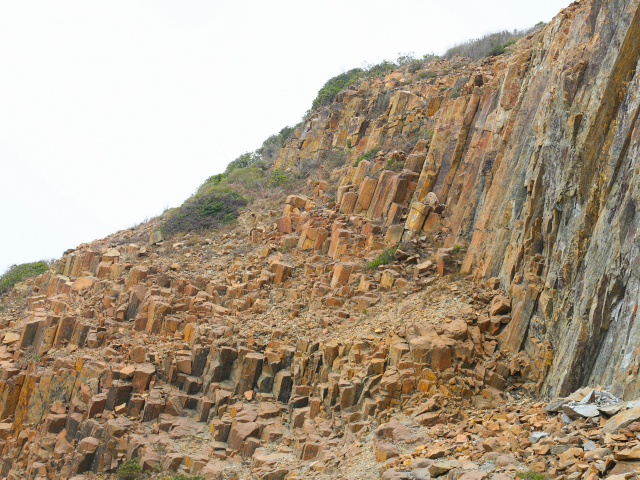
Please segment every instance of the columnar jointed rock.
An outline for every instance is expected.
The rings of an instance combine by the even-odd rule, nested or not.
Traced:
[[[0,476],[10,478],[68,478],[88,472],[111,474],[127,459],[138,458],[145,471],[157,468],[213,478],[284,478],[302,471],[353,479],[360,458],[372,459],[366,470],[387,478],[507,479],[518,469],[589,480],[636,470],[637,404],[624,402],[638,397],[635,307],[635,222],[638,76],[633,74],[639,55],[640,15],[637,3],[620,4],[574,3],[545,28],[520,40],[509,54],[472,62],[467,59],[433,61],[425,77],[404,67],[337,94],[335,103],[314,113],[278,153],[275,168],[303,169],[317,159],[302,194],[257,199],[228,230],[163,238],[158,219],[72,250],[48,272],[10,292],[0,317]],[[334,170],[331,149],[344,149],[350,139],[349,161]],[[543,392],[564,395],[545,407],[526,400]],[[568,394],[589,381],[613,385],[613,393],[591,388]]]

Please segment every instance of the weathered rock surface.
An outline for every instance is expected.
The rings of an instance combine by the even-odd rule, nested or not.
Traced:
[[[539,389],[547,395],[564,395],[585,384],[611,384],[613,393],[627,400],[640,396],[640,382],[628,379],[627,371],[636,372],[640,366],[640,355],[635,351],[640,338],[640,324],[635,319],[640,281],[638,273],[637,206],[640,201],[636,164],[639,133],[640,77],[636,73],[640,56],[640,18],[637,1],[625,1],[612,8],[595,1],[574,3],[538,34],[520,42],[528,46],[506,59],[475,69],[457,99],[441,95],[426,85],[409,84],[391,93],[387,125],[369,124],[354,130],[352,126],[358,119],[353,109],[369,93],[380,95],[373,85],[341,97],[332,111],[340,114],[320,114],[310,126],[306,125],[280,153],[277,165],[284,166],[322,152],[319,145],[342,145],[348,136],[359,152],[377,146],[383,133],[395,132],[396,121],[405,130],[426,128],[434,132],[427,144],[418,144],[404,165],[420,176],[409,180],[407,189],[397,189],[388,172],[382,172],[367,213],[373,219],[385,214],[376,200],[385,189],[392,199],[407,206],[406,237],[442,231],[448,234],[445,246],[468,245],[461,269],[478,280],[498,278],[509,295],[513,312],[507,330],[500,338],[503,347],[513,352],[537,350],[549,357],[546,379]],[[340,186],[360,187],[363,170],[362,163],[343,174]],[[429,194],[447,208],[437,213]]]
[[[279,152],[274,168],[302,169],[315,162],[302,191],[262,195],[227,232],[202,232],[173,237],[159,233],[157,220],[71,250],[47,272],[4,296],[0,320],[0,478],[56,479],[79,478],[88,473],[113,474],[126,459],[138,459],[142,468],[217,478],[445,478],[449,480],[506,480],[519,471],[543,472],[567,480],[627,477],[640,468],[636,432],[640,432],[640,415],[638,382],[640,327],[635,319],[640,282],[638,229],[640,112],[640,8],[637,0],[605,3],[593,0],[573,3],[544,28],[520,40],[509,54],[473,62],[461,58],[430,63],[427,78],[403,68],[339,93],[333,105],[315,111]],[[344,149],[351,140],[347,164],[331,169],[331,151]],[[559,399],[548,404],[532,403],[544,396]],[[375,146],[377,154],[355,160]]]

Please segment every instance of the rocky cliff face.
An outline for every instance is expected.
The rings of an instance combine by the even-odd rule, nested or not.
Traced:
[[[375,180],[367,163],[346,170],[340,186],[354,194],[339,197],[343,211],[366,211],[370,217],[398,217],[398,208],[406,210],[405,240],[428,232],[447,231],[446,247],[457,243],[469,246],[462,269],[479,281],[497,276],[514,301],[514,319],[500,336],[502,346],[513,353],[523,349],[538,357],[541,350],[550,359],[543,394],[565,394],[586,383],[611,385],[616,394],[633,399],[640,393],[637,375],[640,362],[636,349],[640,335],[640,325],[635,322],[638,297],[638,242],[637,238],[639,103],[640,12],[637,1],[573,3],[540,32],[521,40],[510,57],[475,64],[440,62],[437,80],[428,82],[406,72],[396,72],[381,81],[366,82],[340,95],[334,104],[309,120],[280,155],[278,166],[299,165],[326,154],[333,147],[344,147],[348,137],[359,154],[377,145],[392,147],[400,135],[422,138],[406,160],[404,177],[383,171]],[[371,191],[391,192],[385,183],[393,181],[401,192],[369,207]],[[429,212],[424,200],[431,191],[446,207],[442,213]],[[390,104],[380,116],[375,114],[386,96]]]
[[[590,480],[640,470],[636,434],[640,429],[640,406],[619,401],[610,392],[581,387],[600,383],[625,400],[640,397],[637,312],[638,272],[638,166],[640,94],[640,1],[573,3],[544,28],[522,39],[507,54],[478,61],[455,58],[370,78],[338,94],[333,104],[312,114],[279,152],[273,170],[294,172],[305,184],[249,192],[257,198],[228,229],[162,236],[159,219],[70,250],[48,272],[19,285],[0,300],[0,476],[12,479],[80,479],[113,474],[133,459],[144,471],[201,475],[211,479],[372,478],[379,472],[384,479],[441,477],[448,480],[508,480],[516,470],[546,472],[557,478]],[[546,406],[529,400],[544,397],[567,397]]]

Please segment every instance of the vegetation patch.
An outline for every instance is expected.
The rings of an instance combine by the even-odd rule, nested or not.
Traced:
[[[216,228],[232,222],[237,218],[241,211],[247,204],[247,200],[235,192],[227,191],[214,191],[207,194],[190,199],[186,202],[164,222],[162,229],[166,234]]]
[[[329,168],[333,169],[342,167],[346,162],[348,157],[348,153],[346,151],[337,149],[333,149],[327,153],[325,160],[326,163]]]
[[[365,63],[366,75],[368,77],[373,77],[385,75],[390,71],[398,68],[398,65],[391,61],[387,60],[383,60],[383,61],[377,64],[369,64]]]
[[[51,261],[41,260],[40,261],[11,266],[0,278],[0,294],[7,292],[17,283],[21,282],[28,278],[36,276],[46,272],[52,263]]]
[[[416,59],[412,51],[408,53],[399,53],[396,62],[385,60],[377,64],[363,63],[363,69],[359,68],[355,68],[329,79],[319,91],[312,104],[311,110],[307,112],[307,116],[321,107],[330,105],[338,94],[350,85],[359,83],[361,79],[381,76],[385,75],[389,72],[400,67],[408,66],[410,72],[414,73],[425,65],[438,57],[432,53],[424,55],[423,59]]]
[[[386,163],[386,168],[391,171],[398,172],[402,170],[405,164],[405,161],[395,160],[393,158],[389,158]]]
[[[549,479],[548,475],[542,473],[538,473],[531,471],[527,471],[529,472],[518,472],[517,471],[516,476],[524,480],[549,480]]]
[[[330,105],[338,94],[352,83],[356,82],[365,72],[359,68],[355,68],[331,78],[325,84],[319,91],[317,96],[312,103],[312,111],[314,111],[320,107]]]
[[[275,187],[284,185],[288,183],[291,179],[289,172],[283,171],[277,169],[273,169],[269,177],[269,186]]]
[[[119,480],[137,480],[146,477],[146,474],[143,473],[142,468],[137,458],[126,460],[117,470],[116,475]]]
[[[302,122],[299,123],[299,124],[293,127],[288,126],[281,129],[279,133],[272,135],[265,140],[260,148],[255,151],[255,154],[260,155],[261,159],[270,165],[275,159],[279,150],[284,146],[286,142],[293,134],[296,128],[300,126]]]
[[[408,70],[410,73],[414,73],[422,68],[423,64],[420,60],[415,60],[413,61],[412,61],[408,68]]]
[[[233,170],[226,178],[226,182],[230,184],[237,184],[242,185],[248,188],[261,188],[264,183],[264,170],[256,167],[247,167]]]
[[[381,150],[377,147],[375,147],[371,149],[358,156],[353,165],[353,167],[357,167],[362,160],[366,160],[368,161],[375,157],[377,153]]]
[[[476,39],[472,39],[454,46],[445,52],[444,58],[449,59],[455,56],[468,57],[474,60],[478,60],[484,57],[499,55],[505,52],[507,47],[513,44],[519,39],[534,32],[544,26],[545,22],[540,22],[532,27],[524,30],[504,31],[492,33]]]
[[[487,54],[487,56],[496,56],[501,55],[507,52],[507,48],[512,45],[515,44],[516,40],[512,39],[507,42],[503,44],[499,45],[497,45],[490,50]]]
[[[462,86],[469,80],[469,76],[462,76],[464,77],[459,77],[454,84],[452,88],[451,98],[455,99],[459,97],[461,93]]]
[[[217,185],[238,183],[242,183],[248,179],[251,179],[250,183],[254,183],[256,178],[261,180],[268,165],[263,161],[261,155],[255,152],[248,152],[241,155],[227,165],[225,172],[210,176],[198,189],[197,194],[201,194],[206,193],[209,187]]]
[[[390,93],[381,94],[383,93],[379,94],[373,107],[371,110],[370,114],[367,115],[367,118],[371,119],[379,117],[385,114],[389,106],[390,102]]]
[[[286,127],[280,130],[279,134],[272,135],[264,141],[261,147],[252,152],[247,152],[241,155],[229,163],[224,172],[210,176],[197,190],[196,196],[210,193],[215,190],[217,186],[224,186],[236,184],[242,185],[248,188],[262,188],[267,182],[265,179],[265,173],[269,167],[275,160],[279,151],[293,134],[298,125],[294,127]]]
[[[428,53],[423,55],[423,61],[425,64],[434,62],[434,61],[439,59],[440,57],[432,52]]]
[[[368,270],[376,270],[379,266],[389,264],[393,259],[393,257],[398,247],[392,247],[379,254],[375,259],[369,262],[365,263],[365,268]]]
[[[419,74],[419,78],[422,79],[431,79],[436,77],[437,75],[435,72],[431,71],[424,71]]]

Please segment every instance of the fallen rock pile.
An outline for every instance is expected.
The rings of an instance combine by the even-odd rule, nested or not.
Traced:
[[[409,414],[418,429],[464,420],[466,407],[490,408],[506,403],[508,388],[535,389],[540,378],[533,366],[544,360],[499,352],[496,337],[509,324],[510,302],[493,279],[483,288],[461,280],[449,282],[438,275],[438,259],[446,254],[430,245],[426,238],[417,238],[380,266],[367,271],[367,258],[376,258],[384,244],[384,230],[369,222],[317,207],[298,196],[289,196],[285,208],[287,215],[272,222],[242,222],[235,230],[214,238],[196,238],[168,245],[161,235],[148,227],[149,243],[107,240],[69,252],[53,270],[32,281],[30,296],[3,318],[0,372],[0,445],[4,452],[0,473],[8,478],[65,478],[91,473],[114,473],[127,459],[137,459],[144,470],[162,469],[216,478],[227,475],[285,478],[311,470],[324,476],[343,472],[350,439],[366,436],[399,411]],[[389,454],[378,441],[375,458],[386,461]],[[308,239],[314,239],[311,258],[307,253]]]

